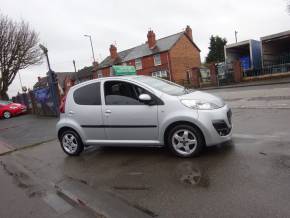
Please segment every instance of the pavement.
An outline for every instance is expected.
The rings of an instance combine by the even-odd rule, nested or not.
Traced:
[[[74,216],[83,217],[236,217],[290,217],[289,203],[290,199],[290,136],[289,132],[290,110],[286,108],[290,105],[289,88],[286,84],[213,90],[209,92],[222,96],[233,108],[233,140],[223,145],[205,149],[199,158],[183,159],[173,156],[166,148],[113,148],[89,147],[80,157],[68,157],[63,153],[57,140],[52,140],[22,149],[22,145],[32,144],[29,140],[24,143],[19,139],[13,139],[13,133],[4,133],[12,129],[0,131],[0,137],[5,136],[6,142],[13,142],[15,147],[19,149],[0,156],[0,170],[5,171],[0,176],[4,176],[5,180],[1,179],[0,184],[6,190],[0,190],[0,201],[6,205],[18,199],[10,200],[8,193],[17,192],[21,199],[26,199],[28,203],[38,199],[40,204],[35,204],[35,217],[47,217],[51,214],[56,217]],[[20,213],[10,207],[0,207],[0,217],[13,217],[6,214],[21,214],[30,213],[29,205],[25,207],[16,203],[16,207],[20,207],[24,211]],[[13,119],[14,125],[21,121],[33,119],[29,115]],[[287,107],[281,107],[281,98]],[[2,120],[0,120],[0,129],[4,129]],[[247,103],[252,107],[244,107]],[[16,129],[16,134],[22,131]],[[42,133],[35,133],[42,137]],[[24,127],[20,126],[15,129]]]
[[[54,117],[44,117],[29,114],[25,115],[17,116],[10,119],[6,119],[8,120],[2,119],[0,121],[0,145],[9,145],[13,149],[17,149],[31,146],[43,143],[44,142],[52,140],[56,138],[55,126],[58,119]]]
[[[245,81],[243,82],[226,85],[218,86],[203,87],[200,89],[204,90],[221,89],[233,88],[246,87],[256,86],[273,85],[290,84],[290,75],[289,77],[279,78],[273,78],[264,80],[250,81]]]
[[[290,84],[281,84],[277,85],[268,85],[260,86],[240,87],[223,89],[205,90],[208,92],[217,95],[221,97],[233,108],[256,109],[290,109]]]

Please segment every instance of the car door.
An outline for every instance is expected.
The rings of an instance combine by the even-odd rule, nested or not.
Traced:
[[[145,140],[150,141],[156,141],[158,138],[158,119],[157,115],[158,105],[153,102],[150,106],[144,102],[139,101],[139,97],[140,93],[150,94],[147,90],[130,82],[124,81],[114,80],[104,81],[103,86],[104,99],[103,108],[103,118],[104,122],[105,130],[108,140],[118,140],[121,142],[123,142],[119,140],[131,140],[136,142]]]
[[[68,101],[69,105],[67,105],[67,113],[70,120],[80,126],[81,130],[84,134],[85,140],[88,143],[93,143],[99,140],[106,140],[106,136],[103,124],[101,97],[100,82],[93,82],[95,83],[90,83],[82,86],[73,91],[73,92],[69,98],[73,98],[73,101]]]

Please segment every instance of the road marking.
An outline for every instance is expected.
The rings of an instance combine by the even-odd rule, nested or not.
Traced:
[[[233,137],[239,138],[250,139],[266,139],[264,138],[271,139],[277,139],[281,138],[279,136],[267,135],[263,135],[247,134],[233,134]]]

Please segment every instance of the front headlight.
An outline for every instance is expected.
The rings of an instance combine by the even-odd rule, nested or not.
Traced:
[[[189,100],[183,99],[185,100],[181,100],[181,103],[187,107],[195,109],[204,110],[210,110],[217,109],[220,108],[216,105],[212,103],[208,102],[204,102],[200,100]]]
[[[13,109],[17,109],[17,107],[15,106],[11,106],[8,108]]]

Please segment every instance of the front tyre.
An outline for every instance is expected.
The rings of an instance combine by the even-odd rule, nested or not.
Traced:
[[[71,130],[67,130],[62,133],[60,140],[61,146],[63,150],[67,155],[72,156],[77,156],[84,150],[84,146],[82,142],[82,141],[77,133]]]
[[[180,157],[185,157],[183,158],[197,156],[201,151],[204,146],[204,139],[202,134],[199,129],[193,126],[188,125],[184,124],[186,125],[178,125],[173,128],[170,130],[168,135],[167,142],[168,143],[171,150],[174,154]]]
[[[9,111],[5,111],[3,114],[3,116],[6,120],[7,119],[11,118],[11,113]]]

